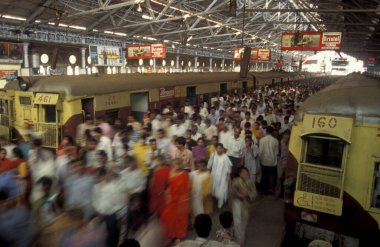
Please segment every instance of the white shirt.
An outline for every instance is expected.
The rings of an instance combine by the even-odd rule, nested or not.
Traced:
[[[113,160],[113,156],[112,149],[111,139],[105,136],[101,136],[96,148],[98,151],[102,150],[106,152],[108,157],[108,160],[112,161]]]
[[[261,165],[265,166],[274,167],[277,165],[277,162],[279,154],[279,144],[277,139],[270,135],[266,135],[266,136],[260,139],[259,146],[259,157],[261,164]]]
[[[198,132],[194,135],[192,133],[191,138],[192,140],[197,141],[199,141],[197,140],[203,136]]]
[[[127,194],[132,194],[141,192],[145,189],[146,185],[146,178],[139,168],[137,168],[133,170],[128,167],[129,168],[127,168],[120,172],[121,178],[119,181],[120,183],[120,187],[123,191],[129,193]]]
[[[158,131],[161,127],[161,122],[157,117],[151,121],[152,127],[152,134],[155,138],[156,136]]]
[[[204,238],[197,237],[195,240],[186,240],[176,245],[178,247],[198,247],[202,246],[209,247],[221,247],[226,246],[216,241],[210,240],[208,240]]]
[[[227,140],[227,145],[226,147],[227,151],[227,155],[230,156],[237,158],[240,158],[242,155],[242,151],[244,146],[244,142],[242,138],[238,137],[239,138],[235,138],[232,134]]]
[[[122,142],[122,139],[120,135],[120,132],[119,132],[117,133],[116,133],[112,142],[112,146],[115,156],[115,162],[118,164],[122,164],[124,161],[124,159],[126,151]]]
[[[209,141],[211,140],[213,136],[217,136],[218,134],[218,132],[216,126],[212,125],[211,124],[208,128],[207,125],[204,131],[205,139]]]
[[[228,131],[223,131],[219,133],[219,142],[222,143],[224,148],[227,148],[228,140],[231,136],[232,134],[233,136],[233,132],[230,130]]]
[[[101,214],[106,215],[110,215],[117,212],[124,207],[126,203],[126,199],[118,180],[112,180],[108,182],[104,181],[97,184],[95,184],[93,192],[93,206],[96,211]]]

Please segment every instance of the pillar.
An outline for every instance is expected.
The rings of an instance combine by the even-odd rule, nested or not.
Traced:
[[[81,48],[81,68],[84,69],[85,69],[86,65],[86,48],[82,47],[84,48]]]
[[[176,69],[179,70],[179,59],[180,59],[178,54],[176,57]]]
[[[198,58],[197,55],[194,59],[194,68],[198,69],[196,68],[198,68],[197,62],[198,64]]]
[[[157,73],[156,66],[156,58],[153,58],[153,73]]]
[[[264,65],[265,64],[261,63],[261,71],[264,71]]]
[[[23,56],[24,68],[29,68],[29,55],[28,57],[29,50],[28,52],[29,48],[29,43],[25,42],[24,44],[23,42],[23,52],[24,50]]]
[[[266,71],[269,71],[269,63],[267,63],[266,66]]]
[[[210,56],[209,61],[209,70],[212,71],[212,62],[213,60]]]
[[[225,69],[225,59],[223,59],[222,62],[222,71],[226,70]]]

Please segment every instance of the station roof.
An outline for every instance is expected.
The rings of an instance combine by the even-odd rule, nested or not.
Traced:
[[[280,47],[281,31],[343,31],[343,44],[342,51],[356,56],[380,53],[380,36],[379,19],[380,13],[379,0],[254,0],[104,0],[0,0],[0,21],[4,23],[11,22],[18,25],[10,30],[0,30],[4,32],[13,32],[23,38],[22,34],[31,35],[42,30],[57,29],[69,32],[78,32],[82,34],[98,36],[111,36],[126,40],[139,40],[148,42],[174,42],[173,45],[186,45],[203,49],[219,49],[231,52],[232,48],[241,46],[241,39],[247,45],[254,47],[269,47],[279,51]],[[236,1],[236,11],[229,6]],[[242,16],[245,8],[245,18]]]

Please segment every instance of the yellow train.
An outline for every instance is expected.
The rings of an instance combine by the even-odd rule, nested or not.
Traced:
[[[239,73],[191,73],[169,74],[129,74],[107,75],[57,76],[33,77],[23,77],[13,81],[9,81],[0,92],[0,134],[5,135],[11,134],[11,138],[21,137],[25,135],[26,125],[33,125],[34,130],[43,133],[43,146],[51,148],[57,148],[61,137],[65,135],[75,136],[76,125],[83,122],[84,115],[88,114],[94,117],[103,116],[109,119],[121,118],[125,120],[130,113],[139,116],[151,109],[162,109],[169,101],[175,108],[179,108],[187,98],[193,103],[199,102],[203,100],[209,100],[212,96],[236,90],[247,90],[253,86],[279,82],[287,80],[301,79],[306,78],[305,74],[268,72],[251,74],[248,79],[239,79]]]
[[[288,204],[285,204],[285,217],[288,226],[285,246],[303,246],[303,239],[323,239],[329,241],[335,246],[380,246],[380,88],[380,81],[358,74],[352,74],[339,80],[308,99],[304,103],[297,113],[291,135],[289,146],[289,155],[287,176],[296,176],[294,196],[287,196]]]

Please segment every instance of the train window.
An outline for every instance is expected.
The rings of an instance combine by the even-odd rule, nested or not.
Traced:
[[[54,105],[43,105],[43,106],[45,113],[44,118],[46,123],[49,123],[56,122],[56,106]]]
[[[374,168],[374,175],[372,192],[372,196],[371,207],[380,209],[380,162],[376,162]]]
[[[307,140],[307,145],[305,157],[305,162],[309,164],[321,165],[333,168],[341,168],[345,143],[344,141],[336,138],[332,138],[317,136],[308,136],[306,142]]]
[[[220,86],[220,93],[222,94],[226,94],[228,92],[227,83],[221,83]]]
[[[25,105],[31,105],[31,97],[21,96],[19,96],[19,100],[20,104]]]

